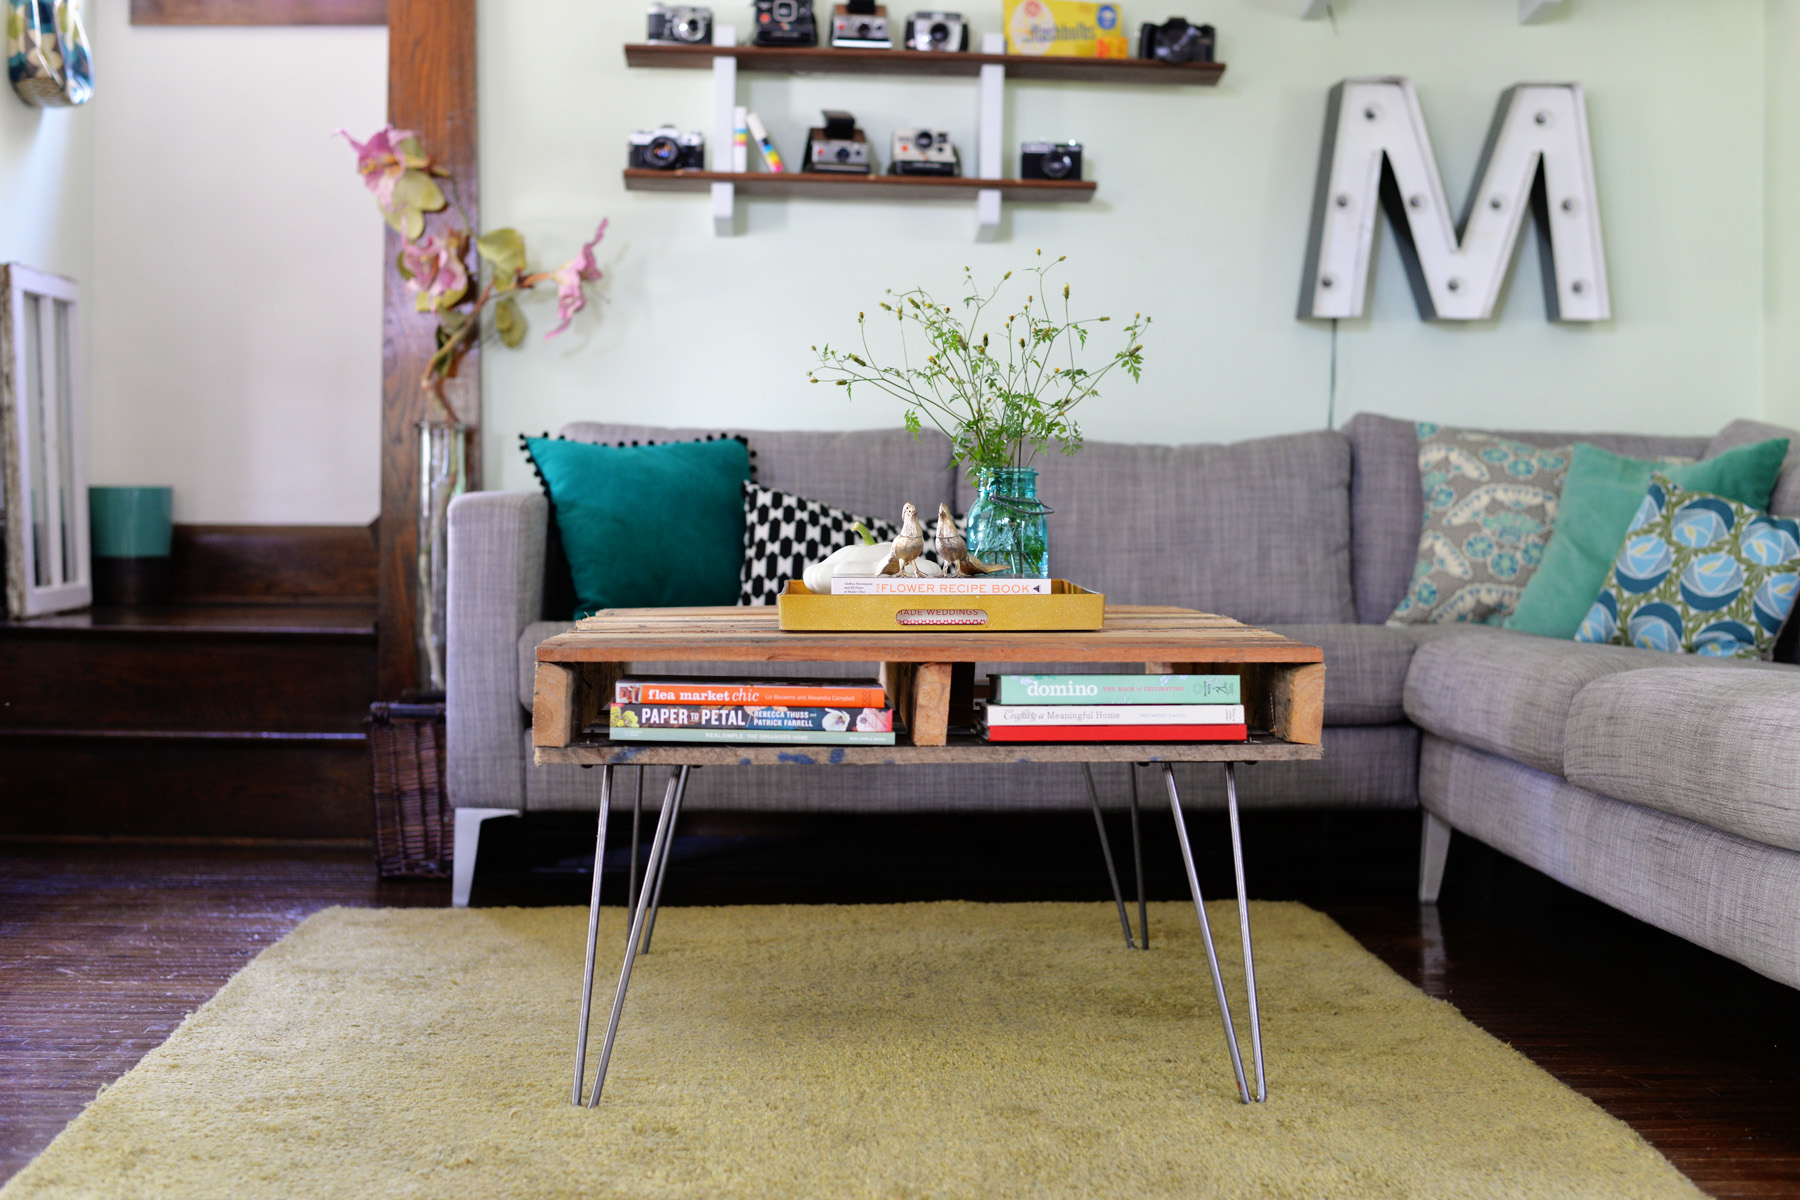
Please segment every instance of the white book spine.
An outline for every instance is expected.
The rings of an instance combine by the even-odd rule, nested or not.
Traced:
[[[1051,593],[1051,579],[1005,579],[983,578],[952,579],[934,578],[898,578],[890,576],[857,576],[835,575],[832,581],[832,592],[836,595],[976,596],[1047,595]]]
[[[986,721],[989,726],[1168,725],[1237,725],[1246,722],[1243,705],[1211,704],[1177,704],[1173,705],[1120,705],[1094,706],[1042,705],[1024,706],[990,705],[986,707]]]
[[[734,134],[730,170],[736,173],[744,173],[748,171],[748,152],[749,134],[747,120],[747,107],[737,105],[734,110]]]

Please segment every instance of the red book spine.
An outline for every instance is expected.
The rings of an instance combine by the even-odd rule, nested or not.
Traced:
[[[996,742],[1239,742],[1247,740],[1248,733],[1246,724],[1200,726],[1182,725],[1092,726],[988,726],[985,731],[986,740]]]

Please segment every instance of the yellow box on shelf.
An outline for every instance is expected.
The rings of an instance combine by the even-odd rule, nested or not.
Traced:
[[[1060,579],[1052,580],[1050,593],[1045,595],[835,595],[810,592],[800,580],[790,581],[777,599],[780,629],[787,631],[942,631],[947,628],[967,629],[973,632],[1004,631],[1097,630],[1104,626],[1105,596]]]
[[[1111,3],[1096,3],[1085,0],[1005,0],[1004,24],[1009,54],[1059,57],[1131,58],[1131,48],[1119,6]]]

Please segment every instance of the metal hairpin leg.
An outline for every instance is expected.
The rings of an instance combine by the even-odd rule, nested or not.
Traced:
[[[632,914],[637,906],[639,890],[640,831],[644,785],[645,767],[639,766],[637,770],[637,784],[633,807],[627,905],[626,909],[628,932]]]
[[[1172,767],[1163,763],[1163,773],[1179,844],[1202,934],[1210,971],[1240,1098],[1245,1104],[1251,1101],[1234,1028],[1194,862]]]
[[[1128,764],[1130,783],[1130,819],[1133,847],[1139,923],[1139,947],[1144,950],[1149,950],[1146,893],[1141,834],[1140,830],[1137,764]]]
[[[594,1107],[601,1096],[635,959],[639,933],[646,919],[651,888],[647,885],[640,893],[618,985],[608,1022],[597,1072],[588,1101],[588,1108]],[[683,766],[672,771],[652,842],[646,877],[646,885],[660,869],[668,844],[677,798],[690,768]]]
[[[667,872],[669,849],[665,848],[662,858],[653,869],[647,869],[643,887],[651,894],[647,922],[644,927],[640,952],[647,954],[651,949],[651,943],[660,906],[660,900]],[[675,791],[673,803],[674,811],[670,818],[670,841],[672,845],[674,825],[684,798],[688,772],[688,768],[683,768],[680,781]]]
[[[588,1039],[601,894],[602,872],[613,775],[613,766],[603,767],[588,927],[581,1004],[571,1100],[571,1105],[580,1105],[585,1072],[585,1061]]]
[[[1228,806],[1239,918],[1248,1002],[1252,1025],[1252,1042],[1257,1084],[1257,1102],[1265,1102],[1267,1094],[1249,916],[1248,910],[1236,786],[1236,763],[1226,762],[1225,767]]]
[[[1093,813],[1096,823],[1110,881],[1127,948],[1135,949],[1131,928],[1118,879],[1108,836],[1104,823],[1091,764],[1082,764]]]

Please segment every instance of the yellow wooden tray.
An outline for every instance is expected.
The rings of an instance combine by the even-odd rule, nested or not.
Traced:
[[[1098,630],[1104,625],[1105,595],[1055,578],[1049,595],[896,596],[892,595],[846,596],[811,593],[801,581],[789,581],[777,600],[780,629],[790,631],[939,631],[952,627],[971,631]]]

